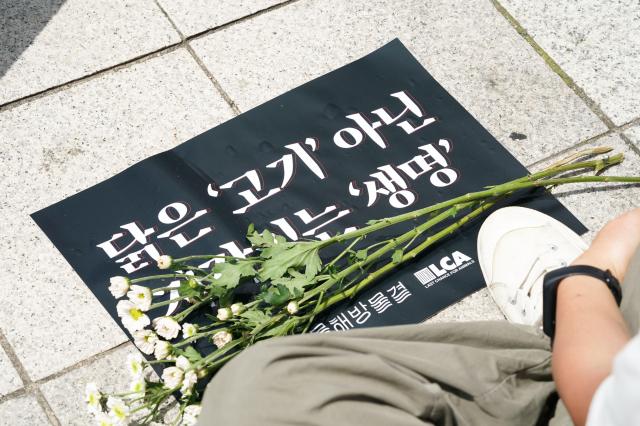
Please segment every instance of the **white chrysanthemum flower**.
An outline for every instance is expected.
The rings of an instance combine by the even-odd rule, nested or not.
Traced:
[[[138,378],[142,377],[144,373],[143,358],[139,353],[134,354],[129,354],[127,357],[127,366],[130,373],[133,378]]]
[[[172,347],[170,343],[166,341],[162,340],[158,340],[155,345],[154,355],[157,360],[160,360],[165,359],[169,357],[172,351]]]
[[[289,314],[293,315],[297,313],[299,309],[299,305],[297,301],[290,301],[287,306],[286,308]]]
[[[152,299],[152,294],[151,290],[147,287],[136,285],[132,285],[127,293],[128,298],[137,306],[144,312],[148,311],[151,305]]]
[[[93,413],[101,412],[102,408],[100,402],[102,395],[95,383],[88,383],[85,388],[85,401],[87,405],[88,410]]]
[[[184,375],[183,370],[177,367],[168,367],[163,370],[162,379],[166,388],[171,389],[177,388],[181,385]]]
[[[217,318],[221,321],[225,321],[231,318],[233,314],[230,308],[219,308],[217,314]]]
[[[110,283],[109,290],[113,296],[117,299],[122,297],[126,294],[129,289],[130,284],[130,280],[128,278],[120,276],[115,276],[110,278]]]
[[[184,339],[192,337],[198,332],[198,328],[197,325],[189,323],[184,323],[182,326],[182,331]]]
[[[232,341],[233,337],[228,331],[224,330],[218,332],[214,334],[212,339],[214,344],[219,348],[221,348]]]
[[[118,421],[110,416],[109,414],[102,412],[96,414],[96,418],[97,424],[99,426],[119,426],[123,424],[123,423]]]
[[[122,321],[124,326],[131,332],[140,330],[150,324],[150,320],[148,316],[141,311],[140,308],[128,300],[123,300],[117,303],[117,312]]]
[[[173,339],[177,337],[181,329],[180,325],[177,321],[170,317],[160,317],[153,320],[153,326],[157,334],[162,337],[169,340]]]
[[[180,392],[183,395],[189,395],[192,393],[194,385],[197,383],[198,379],[196,373],[192,370],[185,372]]]
[[[167,269],[171,267],[173,260],[171,256],[165,255],[161,255],[157,260],[157,265],[159,269]]]
[[[233,303],[230,308],[232,312],[232,314],[236,316],[241,314],[245,309],[244,305],[241,303]]]
[[[116,420],[116,424],[126,423],[130,413],[130,408],[122,399],[110,396],[107,401],[107,406],[109,409],[109,415],[112,419]]]
[[[196,425],[198,417],[201,412],[201,406],[196,404],[187,406],[184,410],[182,421],[183,421],[183,425],[188,426],[192,426]]]
[[[139,330],[133,333],[134,341],[135,345],[144,353],[148,355],[154,353],[155,344],[158,340],[157,336],[152,330],[145,329]]]
[[[146,389],[146,382],[144,378],[145,377],[138,377],[133,380],[130,385],[130,390],[131,392],[140,393],[144,393]]]
[[[190,362],[185,356],[181,355],[176,358],[175,364],[176,366],[184,371],[191,370],[192,366]]]

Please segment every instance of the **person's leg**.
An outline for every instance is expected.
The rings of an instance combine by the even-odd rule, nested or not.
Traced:
[[[279,338],[261,343],[245,351],[221,370],[209,385],[205,393],[199,425],[227,424],[242,425],[338,425],[342,424],[393,425],[458,424],[535,425],[554,391],[550,368],[550,354],[548,340],[532,328],[501,322],[481,322],[477,323],[431,324],[379,328]]]

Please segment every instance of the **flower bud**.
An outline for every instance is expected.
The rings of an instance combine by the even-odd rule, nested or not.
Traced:
[[[176,367],[180,368],[181,370],[186,371],[190,370],[192,366],[190,362],[185,356],[181,355],[176,358],[176,359],[175,363]]]
[[[178,387],[182,384],[184,373],[180,368],[176,367],[166,367],[163,371],[161,378],[164,383],[164,387],[168,389],[173,389]]]
[[[221,348],[227,344],[232,341],[233,337],[228,331],[224,330],[218,332],[213,335],[212,340],[215,345],[219,348]]]
[[[182,328],[183,337],[186,339],[187,338],[193,337],[198,331],[198,326],[194,324],[190,323],[183,323]]]
[[[233,303],[230,308],[234,316],[235,315],[236,316],[241,314],[245,309],[244,305],[241,303]]]
[[[170,355],[172,351],[172,347],[170,343],[166,341],[162,340],[158,340],[155,345],[154,355],[158,360],[167,359]]]
[[[225,321],[229,319],[233,316],[232,310],[229,308],[220,308],[217,313],[217,318],[221,321]]]
[[[155,330],[158,335],[164,338],[169,340],[173,339],[177,337],[181,329],[180,324],[170,316],[165,316],[163,317],[159,317],[154,319],[152,323]]]
[[[299,305],[297,301],[290,301],[287,306],[286,308],[289,314],[294,315],[298,312],[299,308]]]
[[[128,278],[120,276],[115,276],[110,278],[110,285],[108,288],[112,295],[117,299],[121,298],[126,294],[129,289],[130,285],[130,281]]]
[[[171,267],[173,260],[171,256],[165,255],[161,255],[157,260],[157,265],[159,269],[167,269]]]

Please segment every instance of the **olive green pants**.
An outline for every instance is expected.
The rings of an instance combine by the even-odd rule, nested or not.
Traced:
[[[289,337],[266,341],[246,350],[221,370],[208,386],[204,396],[200,425],[264,426],[269,425],[354,425],[380,426],[443,425],[532,425],[541,424],[564,425],[572,423],[565,408],[558,400],[551,374],[551,356],[549,340],[534,328],[514,325],[507,322],[468,322],[387,327]],[[640,250],[636,255],[623,286],[623,302],[621,307],[632,333],[637,333],[640,320]]]

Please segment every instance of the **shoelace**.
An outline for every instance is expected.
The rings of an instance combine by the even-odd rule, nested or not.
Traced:
[[[531,292],[534,285],[544,274],[560,267],[566,266],[566,262],[563,261],[550,266],[543,267],[536,275],[532,275],[534,269],[544,256],[545,257],[548,253],[557,251],[559,247],[554,244],[550,244],[547,249],[540,253],[533,261],[526,274],[521,282],[508,299],[509,303],[514,306],[518,303],[518,290],[525,290],[528,297],[531,299]],[[495,258],[495,251],[492,261],[492,270],[495,270],[496,256]],[[541,300],[541,298],[533,299],[533,304],[534,311],[537,307],[537,299]],[[543,228],[547,226],[546,224],[540,226],[530,227],[529,229]],[[526,303],[522,310],[522,315],[526,317]],[[510,233],[517,230],[512,230],[505,234],[502,238]],[[518,231],[523,229],[521,227]]]

